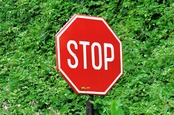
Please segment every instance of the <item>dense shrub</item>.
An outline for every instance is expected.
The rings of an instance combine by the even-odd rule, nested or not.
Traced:
[[[95,114],[107,115],[111,114],[111,108],[119,101],[121,107],[125,114],[150,114],[154,115],[158,114],[171,115],[174,113],[174,18],[174,3],[170,0],[100,0],[98,1],[76,0],[1,0],[0,9],[1,10],[0,17],[0,83],[0,114],[59,114],[85,114],[85,103],[88,97],[85,95],[76,95],[65,81],[55,69],[55,40],[54,36],[73,14],[83,14],[96,16],[100,16],[106,19],[110,26],[121,40],[123,45],[123,52],[124,74],[120,80],[107,95],[103,97],[97,96],[94,97]]]

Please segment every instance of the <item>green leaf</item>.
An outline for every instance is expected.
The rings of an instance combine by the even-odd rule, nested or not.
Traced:
[[[111,106],[111,115],[124,115],[124,112],[121,106],[121,104],[119,100],[117,101],[113,100],[115,101],[112,101]]]

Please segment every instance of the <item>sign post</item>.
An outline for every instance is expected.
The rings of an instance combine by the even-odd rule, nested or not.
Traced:
[[[94,105],[89,101],[93,101],[94,99],[93,100],[94,96],[93,95],[89,95],[89,98],[86,103],[86,115],[94,115]]]
[[[94,99],[92,95],[106,95],[108,92],[119,79],[123,73],[122,60],[122,46],[121,42],[107,23],[103,18],[90,16],[80,15],[74,15],[60,30],[55,36],[56,44],[56,68],[62,75],[72,88],[77,94],[86,94],[91,95],[90,99]]]

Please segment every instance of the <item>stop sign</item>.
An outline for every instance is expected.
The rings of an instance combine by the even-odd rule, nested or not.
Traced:
[[[63,76],[77,94],[86,94],[101,95],[105,95],[122,75],[122,47],[121,42],[103,18],[89,16],[79,15],[74,15],[61,29],[56,35],[56,62],[57,70],[60,71]]]

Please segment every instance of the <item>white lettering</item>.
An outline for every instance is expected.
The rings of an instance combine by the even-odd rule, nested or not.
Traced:
[[[105,70],[108,70],[108,62],[112,62],[114,59],[114,49],[113,45],[108,43],[104,43],[104,66]],[[111,51],[110,55],[111,53],[111,57],[108,57],[108,49],[107,51],[108,47]]]
[[[90,43],[86,41],[79,41],[79,45],[80,43],[83,47],[83,59],[84,65],[84,69],[87,69],[87,56],[86,53],[87,55],[86,49],[87,45],[91,44]]]
[[[112,62],[113,61],[115,57],[114,56],[114,47],[113,45],[109,43],[105,43],[103,44],[103,48],[102,48],[101,44],[97,42],[93,42],[91,45],[90,42],[86,41],[79,41],[79,45],[82,45],[82,51],[83,58],[83,62],[80,62],[83,64],[83,68],[86,69],[88,68],[88,64],[87,63],[91,64],[91,66],[96,70],[100,70],[103,66],[104,70],[108,70],[109,66],[108,66],[110,62]],[[73,60],[69,58],[67,60],[68,66],[71,68],[77,68],[79,63],[79,62],[78,58],[82,58],[81,57],[77,57],[77,55],[73,52],[72,48],[73,49],[78,51],[78,48],[81,48],[81,47],[78,47],[78,46],[77,42],[73,40],[69,40],[67,44],[67,49],[69,53],[73,58],[75,60]],[[87,54],[88,54],[91,53],[91,59],[87,59]],[[87,51],[87,47],[89,46],[91,51]],[[103,49],[104,56],[103,58],[102,56],[102,51]],[[88,61],[90,60],[91,62]]]
[[[67,48],[69,52],[74,59],[75,63],[73,64],[72,65],[71,59],[67,59],[67,60],[69,67],[74,68],[76,68],[78,65],[78,59],[75,53],[71,50],[70,46],[73,45],[75,49],[78,49],[77,43],[73,40],[69,40],[71,41],[68,41],[67,46]]]
[[[92,62],[92,65],[94,69],[98,70],[101,69],[102,65],[102,54],[101,45],[99,43],[95,42],[91,45]],[[100,64],[96,65],[95,61],[96,63],[95,56],[95,47],[99,48],[98,49],[99,63]]]

